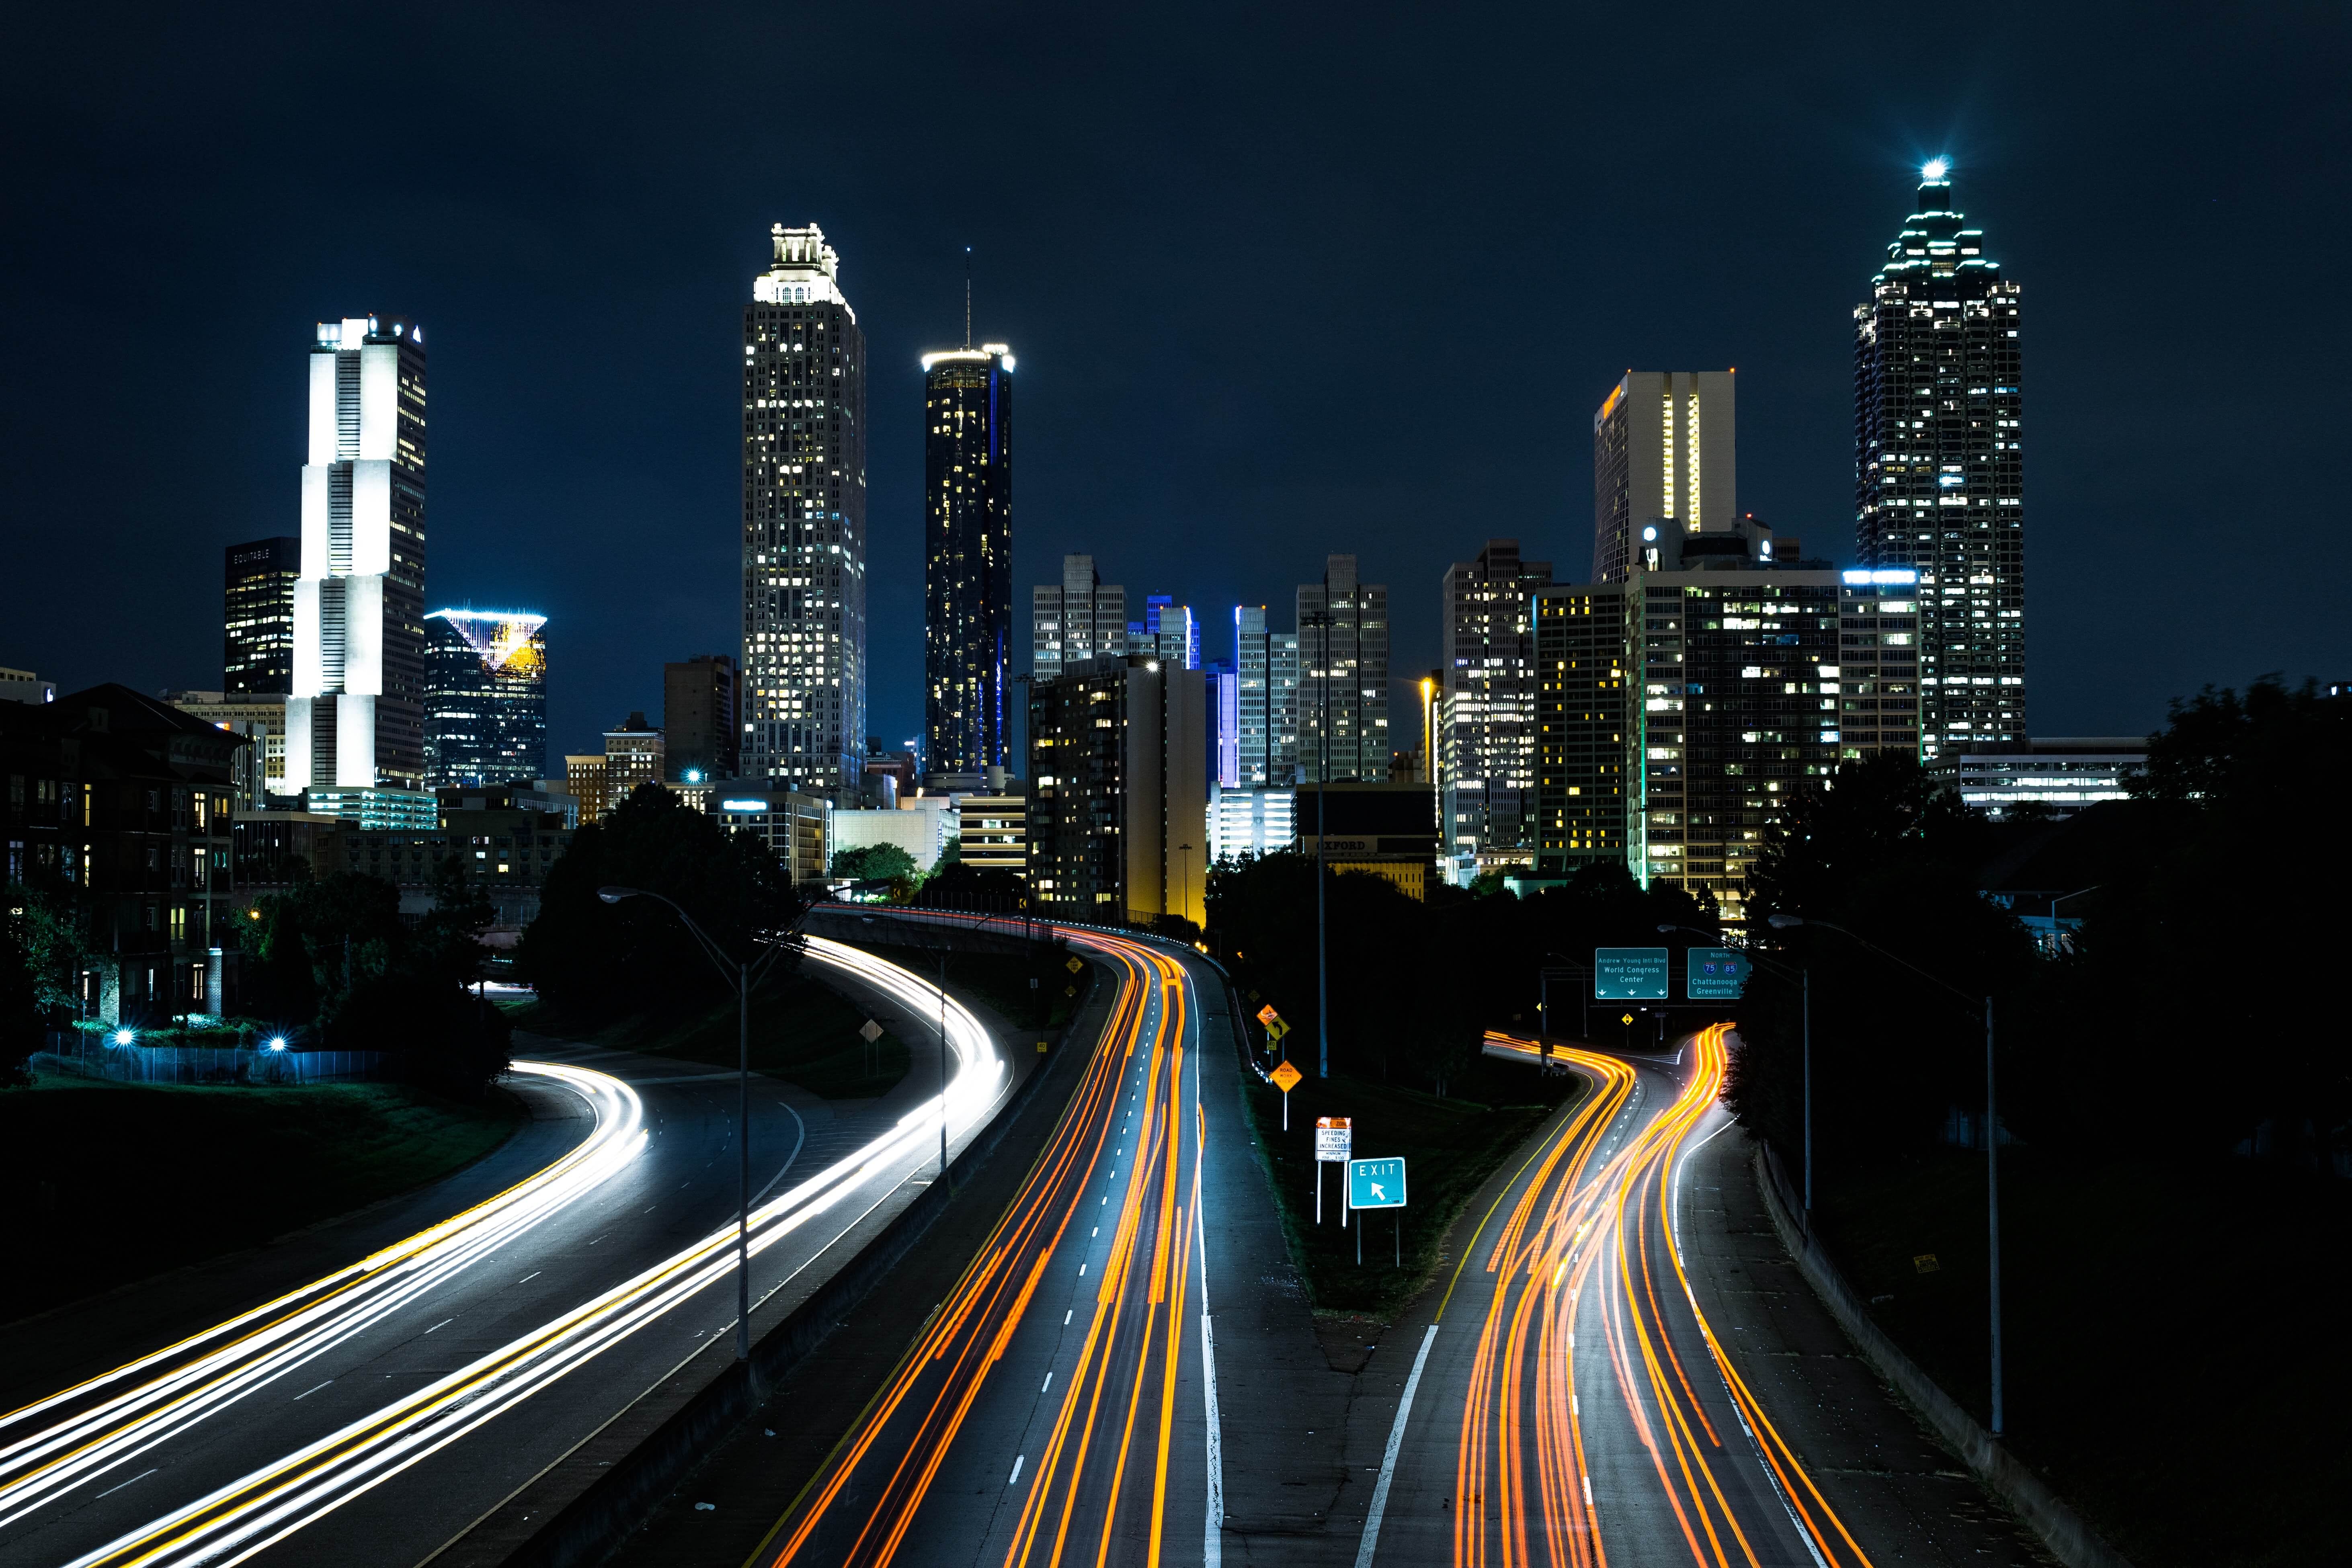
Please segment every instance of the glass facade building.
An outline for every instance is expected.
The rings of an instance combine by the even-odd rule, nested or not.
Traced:
[[[283,536],[228,546],[225,553],[224,693],[287,694],[292,689],[295,584],[301,575],[301,539],[298,536]]]
[[[772,226],[771,268],[752,281],[753,300],[744,307],[742,353],[742,528],[743,656],[736,698],[742,774],[783,790],[856,788],[863,777],[866,673],[866,351],[858,319],[838,287],[838,257],[817,226],[789,228]]]
[[[1006,344],[993,343],[922,355],[926,384],[925,502],[926,772],[969,774],[1008,764],[1007,658],[1011,633],[1010,522],[1012,480],[1009,447],[1013,357]]]
[[[1450,565],[1443,581],[1443,643],[1446,655],[1437,720],[1436,753],[1447,843],[1440,852],[1473,872],[1533,859],[1537,772],[1537,682],[1530,595],[1551,583],[1551,563],[1522,560],[1516,539],[1489,540],[1475,560]]]
[[[1297,784],[1298,752],[1299,641],[1297,633],[1271,632],[1265,605],[1235,607],[1235,645],[1237,761],[1241,786],[1249,789],[1286,789]]]
[[[1862,566],[1916,570],[1920,607],[1918,679],[1927,759],[2026,740],[2020,289],[1985,252],[1982,232],[1966,226],[1940,163],[1926,168],[1916,203],[1864,303],[1855,307],[1855,471],[1858,554]]]
[[[288,791],[420,790],[425,766],[425,471],[426,449],[426,362],[419,328],[402,320],[368,316],[319,323],[310,353],[309,455],[300,475],[300,572],[293,585],[293,653],[286,720],[285,784]]]
[[[545,773],[547,732],[547,654],[543,615],[446,609],[426,616],[427,700],[426,769],[428,788],[473,788],[534,782]]]
[[[1360,584],[1354,554],[1329,555],[1322,583],[1299,585],[1297,591],[1297,625],[1303,670],[1300,687],[1298,769],[1304,782],[1384,783],[1388,778],[1391,752],[1387,687],[1390,636],[1385,586]]]

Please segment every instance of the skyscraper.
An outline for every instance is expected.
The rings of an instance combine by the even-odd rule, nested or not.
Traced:
[[[1855,308],[1857,552],[1866,568],[1913,568],[1918,574],[1923,752],[1927,758],[2026,739],[2021,410],[2020,289],[1984,252],[1983,237],[1955,209],[1946,165],[1940,159],[1925,166],[1916,205],[1872,284],[1870,300]]]
[[[690,773],[699,776],[692,782],[735,778],[739,769],[738,673],[727,655],[699,655],[686,661],[666,663],[663,726],[666,737],[667,779],[686,781]]]
[[[546,756],[546,616],[532,614],[444,609],[426,616],[426,784],[435,789],[533,783],[543,773]]]
[[[1552,581],[1551,563],[1521,560],[1516,539],[1489,540],[1474,561],[1450,565],[1443,581],[1444,686],[1437,741],[1444,812],[1444,855],[1478,870],[1532,859],[1537,762],[1536,688],[1530,595]]]
[[[301,574],[301,539],[286,535],[228,546],[225,553],[224,689],[227,694],[257,693],[285,694],[291,689],[295,584]]]
[[[1266,607],[1244,605],[1234,608],[1237,744],[1241,787],[1247,789],[1290,788],[1297,783],[1298,753],[1299,637],[1297,632],[1278,633],[1268,630]]]
[[[1595,583],[1622,582],[1638,553],[1639,534],[1646,526],[1669,525],[1688,532],[1729,530],[1736,517],[1736,381],[1732,372],[1643,373],[1628,371],[1594,416],[1595,527],[1592,573]]]
[[[1536,864],[1538,876],[1566,876],[1590,862],[1625,863],[1628,823],[1627,689],[1631,662],[1625,611],[1626,586],[1614,584],[1553,586],[1538,590],[1532,599],[1533,641],[1538,668]]]
[[[1126,649],[1127,621],[1125,588],[1102,584],[1092,555],[1070,554],[1064,556],[1060,584],[1034,585],[1032,598],[1033,672],[1038,679],[1052,679],[1066,663],[1081,661],[1104,654],[1123,654]]]
[[[1147,596],[1144,620],[1129,625],[1129,650],[1144,651],[1164,662],[1186,668],[1200,668],[1199,624],[1189,606],[1175,604],[1171,595],[1155,595]]]
[[[424,773],[425,361],[420,330],[403,321],[369,316],[320,323],[310,353],[308,461],[301,471],[301,572],[293,587],[294,645],[287,721],[285,787],[312,792],[312,806],[360,811],[369,791],[419,792]]]
[[[922,355],[926,382],[926,771],[975,774],[1007,762],[1006,660],[1011,632],[1009,424],[1013,356],[1006,344],[992,343]]]
[[[771,268],[754,279],[743,317],[742,491],[743,658],[736,704],[743,774],[791,790],[856,789],[863,776],[866,667],[866,370],[864,339],[855,313],[837,286],[838,256],[816,226],[772,228]]]
[[[1172,914],[1198,924],[1204,919],[1205,877],[1215,858],[1209,819],[1207,692],[1203,675],[1136,651],[1066,667],[1058,678],[1032,683],[1027,702],[1031,786],[1026,816],[1031,897],[1041,909],[1066,919],[1147,923]]]
[[[1358,583],[1357,558],[1351,554],[1328,555],[1323,581],[1297,587],[1297,636],[1304,671],[1299,691],[1298,770],[1303,781],[1386,782],[1391,756],[1387,686],[1389,647],[1386,587]]]

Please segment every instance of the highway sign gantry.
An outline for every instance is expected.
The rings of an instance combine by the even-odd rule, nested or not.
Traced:
[[[1601,948],[1595,949],[1593,996],[1596,1000],[1661,1001],[1670,998],[1670,955],[1668,948]]]

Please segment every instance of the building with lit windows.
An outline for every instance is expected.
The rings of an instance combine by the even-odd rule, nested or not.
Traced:
[[[683,661],[664,664],[664,723],[667,777],[671,782],[697,784],[714,780],[736,778],[740,770],[739,672],[727,655],[700,655]]]
[[[1033,904],[1044,913],[1099,923],[1149,925],[1173,915],[1200,925],[1205,917],[1205,876],[1215,857],[1208,807],[1206,687],[1202,674],[1137,652],[1067,666],[1057,678],[1031,684],[1028,710],[1030,782],[1026,824]]]
[[[1296,606],[1300,658],[1298,771],[1302,782],[1385,783],[1391,752],[1387,691],[1390,634],[1385,586],[1360,583],[1354,554],[1328,555],[1323,581],[1297,587]]]
[[[1297,783],[1298,752],[1299,634],[1271,631],[1265,605],[1235,607],[1235,714],[1238,779],[1242,788],[1287,790]]]
[[[1013,356],[1006,344],[925,353],[925,521],[926,772],[971,774],[1008,764],[1007,660],[1012,622],[1010,511],[1012,483],[1009,446]]]
[[[235,808],[240,812],[269,810],[271,795],[285,795],[284,774],[284,694],[165,689],[157,696],[182,711],[249,742],[236,752],[231,763]]]
[[[1956,768],[1962,802],[1995,821],[2008,820],[2023,812],[2033,811],[2054,820],[2071,816],[2095,804],[2129,798],[2131,782],[2146,771],[2147,738],[2135,737],[2035,737],[2021,744],[2000,748],[1979,747],[1959,759]]]
[[[742,500],[743,656],[737,695],[741,773],[776,789],[856,790],[863,780],[866,675],[866,349],[856,316],[838,286],[838,256],[816,226],[790,228],[772,226],[772,258],[743,310]]]
[[[1181,668],[1200,668],[1200,625],[1189,606],[1175,604],[1171,595],[1155,595],[1147,596],[1143,621],[1129,625],[1128,651],[1139,651]]]
[[[1627,372],[1594,416],[1595,529],[1591,580],[1597,583],[1622,582],[1636,559],[1638,536],[1646,526],[1686,532],[1718,531],[1731,527],[1736,517],[1736,378],[1731,372]]]
[[[835,813],[828,799],[799,792],[751,788],[721,790],[713,796],[707,808],[726,833],[747,831],[758,836],[774,854],[791,881],[797,885],[821,883],[827,873],[828,822]]]
[[[1124,586],[1102,584],[1092,555],[1072,554],[1064,556],[1059,584],[1034,585],[1032,594],[1033,673],[1040,679],[1057,675],[1065,663],[1125,653],[1128,625]]]
[[[283,696],[292,689],[295,585],[301,574],[301,538],[286,535],[228,546],[225,552],[224,693],[261,693]]]
[[[1522,560],[1516,539],[1489,540],[1474,561],[1451,564],[1443,580],[1443,689],[1438,698],[1436,752],[1447,858],[1472,875],[1502,866],[1530,864],[1534,858],[1537,777],[1537,681],[1530,607],[1532,594],[1551,583],[1551,563]]]
[[[531,783],[542,774],[546,755],[547,654],[543,615],[446,609],[426,616],[426,771],[428,786],[436,790]]]
[[[980,869],[1003,869],[1024,878],[1028,875],[1027,801],[1017,781],[1011,781],[1013,787],[983,794],[964,795],[956,799],[959,861]]]
[[[1291,789],[1220,788],[1213,792],[1211,807],[1213,859],[1221,861],[1272,853],[1291,847],[1295,839],[1294,793]]]
[[[1531,640],[1536,670],[1536,800],[1531,828],[1538,877],[1565,877],[1590,861],[1625,863],[1628,817],[1627,683],[1631,673],[1622,584],[1542,587],[1530,597]]]
[[[1940,159],[1924,167],[1913,213],[1892,243],[1866,301],[1855,307],[1856,513],[1859,564],[1916,571],[1921,608],[1919,675],[1923,748],[1928,760],[2026,741],[2020,288],[1986,253],[1982,235],[1956,210],[1947,165]]]
[[[319,323],[310,353],[309,460],[300,471],[300,573],[294,584],[292,669],[286,709],[285,783],[288,792],[309,792],[312,809],[347,816],[402,816],[419,802],[429,817],[432,796],[422,794],[425,765],[425,505],[426,362],[419,328],[404,320],[370,316]],[[413,798],[403,801],[374,800],[380,791]]]

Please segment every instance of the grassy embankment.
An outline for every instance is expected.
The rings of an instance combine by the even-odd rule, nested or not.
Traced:
[[[26,1266],[0,1271],[0,1321],[7,1321],[157,1273],[240,1249],[436,1179],[498,1148],[522,1120],[520,1104],[499,1090],[475,1103],[455,1103],[400,1084],[353,1084],[281,1089],[124,1085],[45,1075],[34,1087],[0,1091],[0,1188],[13,1195],[0,1214],[7,1253]]]
[[[2340,1329],[2352,1268],[2352,1186],[2229,1161],[2191,1168],[2145,1163],[2082,1164],[2013,1147],[2001,1158],[2007,1442],[2142,1568],[2273,1568],[2342,1559],[2337,1500],[2352,1491],[2352,1454],[2340,1414],[2352,1403],[2352,1351]],[[1984,1157],[1958,1152],[1920,1166],[1821,1194],[1820,1229],[1842,1268],[1895,1341],[1980,1422],[1988,1416],[1989,1334]]]
[[[1318,1080],[1310,1059],[1297,1062],[1309,1075],[1290,1093],[1289,1131],[1283,1131],[1282,1095],[1252,1073],[1244,1073],[1244,1096],[1255,1123],[1294,1258],[1318,1310],[1390,1318],[1424,1285],[1442,1262],[1440,1248],[1447,1230],[1485,1181],[1565,1098],[1581,1089],[1580,1079],[1540,1079],[1533,1068],[1483,1058],[1451,1086],[1456,1093],[1446,1098],[1373,1079],[1340,1075]],[[1402,1214],[1402,1266],[1395,1261],[1400,1238],[1394,1212],[1360,1215],[1362,1264],[1357,1263],[1358,1229],[1339,1225],[1340,1167],[1334,1163],[1322,1173],[1324,1223],[1316,1224],[1313,1129],[1318,1116],[1350,1116],[1355,1158],[1405,1158],[1411,1204]]]

